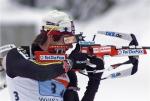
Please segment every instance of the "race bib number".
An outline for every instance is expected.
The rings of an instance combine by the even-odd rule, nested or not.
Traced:
[[[39,91],[40,95],[44,96],[48,96],[61,97],[62,98],[66,89],[64,85],[54,80],[49,80],[47,81],[39,82]]]

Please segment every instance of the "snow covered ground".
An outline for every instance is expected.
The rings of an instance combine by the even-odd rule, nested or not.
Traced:
[[[106,31],[114,31],[128,33],[134,33],[137,37],[141,46],[150,46],[150,1],[148,0],[132,0],[130,4],[126,4],[122,3],[126,0],[120,0],[120,3],[115,7],[107,13],[102,16],[98,16],[94,19],[86,22],[76,22],[76,28],[78,32],[82,31],[87,35],[91,36],[91,33],[96,33],[96,31],[101,30]],[[150,101],[150,68],[149,64],[150,58],[150,52],[149,50],[149,55],[140,56],[139,71],[133,76],[132,76],[125,78],[110,80],[112,79],[102,81],[99,89],[94,101]],[[110,44],[114,43],[117,45],[127,45],[124,41],[116,39],[117,40],[111,40],[110,42],[109,38],[99,35],[97,35],[96,41],[97,43],[106,44]],[[82,98],[86,85],[87,81],[88,81],[87,77],[83,76],[80,74],[78,74],[79,80],[79,86],[81,87],[81,91],[79,92],[80,98]],[[5,89],[0,92],[0,101],[10,101],[9,98],[8,89]],[[106,58],[106,65],[108,65],[115,61],[113,60],[109,60],[112,58]],[[120,61],[122,60],[117,60]]]

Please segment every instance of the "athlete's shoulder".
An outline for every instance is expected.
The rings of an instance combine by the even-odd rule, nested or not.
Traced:
[[[21,47],[23,46],[15,48],[14,48],[10,50],[7,54],[7,59],[10,58],[15,59],[13,58],[18,57],[22,56],[26,59],[29,59],[29,54],[28,54],[26,49],[24,48]]]
[[[10,50],[9,51],[8,53],[18,53],[19,51],[24,52],[28,52],[29,50],[29,46],[19,46],[21,47],[17,47]]]

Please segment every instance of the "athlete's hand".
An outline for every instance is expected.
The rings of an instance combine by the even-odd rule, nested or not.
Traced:
[[[76,46],[76,47],[69,56],[68,58],[72,61],[72,69],[81,69],[81,70],[86,68],[87,58],[87,54],[79,52],[80,51],[80,47],[78,43]]]
[[[81,101],[94,101],[95,95],[98,90],[100,84],[102,73],[88,73],[88,75],[89,79],[88,84],[86,88],[86,90],[83,97]],[[99,70],[104,69],[104,63],[102,59],[95,57],[91,57],[90,59],[90,63],[94,64],[97,66],[94,68],[89,66],[88,65],[86,69],[90,71]]]
[[[86,69],[90,71],[94,70],[92,71],[96,70],[100,70],[104,69],[104,61],[101,59],[94,56],[89,58],[91,60],[89,62],[94,65],[95,65],[95,67],[89,66],[88,65]]]

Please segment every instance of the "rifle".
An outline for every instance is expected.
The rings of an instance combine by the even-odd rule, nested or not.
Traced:
[[[129,64],[131,64],[134,66],[130,68],[126,68],[125,70],[121,70],[116,72],[114,72],[103,78],[101,79],[113,78],[117,78],[124,77],[132,75],[136,73],[138,69],[139,56],[142,55],[147,54],[147,50],[150,49],[150,47],[144,46],[143,47],[139,46],[138,42],[134,34],[129,34],[116,32],[106,31],[98,31],[97,34],[105,35],[107,36],[114,37],[129,41],[129,46],[123,46],[119,47],[111,45],[108,45],[104,46],[100,44],[95,44],[95,39],[96,35],[95,34],[92,41],[86,41],[84,40],[85,36],[84,37],[82,32],[74,37],[73,36],[64,38],[64,42],[67,44],[72,43],[78,43],[80,46],[80,52],[85,53],[92,57],[93,56],[97,57],[98,58],[104,58],[105,56],[118,57],[129,57],[129,60],[122,63],[119,63],[111,65],[109,68],[103,70],[91,71],[87,71],[85,72],[90,72],[97,73],[114,70],[117,68],[121,68],[121,66]],[[87,73],[86,75],[84,70],[83,72],[82,70],[80,73],[87,76]]]
[[[109,36],[117,37],[122,39],[130,41],[129,46],[121,46],[120,48],[120,46],[106,45],[104,46],[100,44],[96,44],[94,40],[96,36],[95,34],[92,41],[85,41],[84,38],[86,37],[81,34],[75,35],[74,39],[73,40],[73,36],[69,37],[65,37],[64,39],[64,43],[68,44],[73,43],[78,43],[80,46],[80,52],[85,53],[91,56],[95,56],[98,57],[103,58],[103,57],[108,55],[113,57],[118,56],[136,56],[140,55],[147,54],[147,49],[150,49],[150,47],[146,47],[146,46],[144,47],[138,46],[138,43],[136,38],[134,34],[127,34],[119,33],[115,32],[99,31],[98,34],[100,34],[100,32],[102,32],[102,34]],[[103,33],[105,32],[106,34]],[[113,33],[115,34],[110,34]]]
[[[65,44],[69,44],[76,43],[80,45],[80,47],[79,51],[82,53],[84,53],[88,54],[89,57],[95,57],[103,59],[105,56],[118,57],[129,57],[129,60],[126,61],[122,63],[113,64],[108,68],[102,69],[104,70],[90,71],[80,71],[80,73],[87,76],[88,75],[84,72],[90,72],[97,73],[110,71],[115,70],[118,68],[121,68],[121,66],[129,64],[130,64],[134,65],[130,68],[126,68],[125,70],[121,70],[116,72],[114,72],[103,78],[101,79],[113,78],[117,78],[124,77],[132,75],[136,73],[138,69],[138,60],[140,55],[142,55],[147,54],[147,50],[150,49],[150,47],[143,47],[139,46],[138,42],[134,34],[128,34],[116,32],[104,31],[98,31],[97,34],[101,34],[104,35],[118,38],[129,41],[129,46],[123,46],[119,47],[111,45],[108,45],[104,46],[100,44],[96,44],[94,40],[95,40],[96,35],[95,34],[92,41],[86,41],[84,40],[85,36],[83,36],[83,33],[78,34],[76,35],[64,37],[64,42]],[[37,61],[40,62],[54,62],[63,61],[67,59],[67,55],[62,52],[65,51],[66,51],[66,46],[53,46],[51,47],[56,49],[54,50],[61,51],[59,50],[63,51],[58,53],[60,54],[51,54],[47,52],[43,52],[37,51],[36,53]],[[89,65],[94,68],[95,68],[95,65],[88,62],[87,61],[87,65]]]

